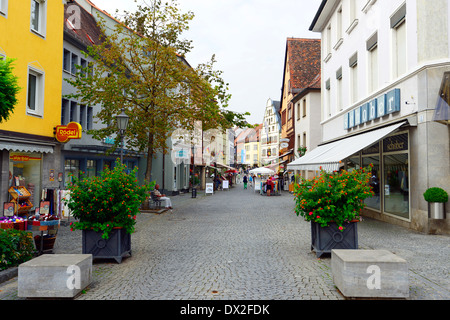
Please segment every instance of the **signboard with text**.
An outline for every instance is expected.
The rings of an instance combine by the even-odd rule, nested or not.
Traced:
[[[76,122],[71,122],[66,125],[59,125],[54,128],[54,133],[57,140],[58,141],[64,143],[70,140],[71,139],[81,139],[82,133],[82,128],[80,124]]]
[[[344,116],[344,129],[350,129],[359,125],[378,118],[400,111],[401,102],[400,95],[400,89],[394,89],[348,112]]]

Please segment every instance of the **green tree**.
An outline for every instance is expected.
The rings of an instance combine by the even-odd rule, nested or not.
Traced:
[[[222,72],[214,70],[215,57],[194,69],[186,61],[185,56],[192,48],[191,41],[180,38],[183,32],[188,29],[188,25],[194,16],[192,12],[181,13],[175,0],[169,2],[158,0],[150,0],[148,5],[139,5],[136,12],[125,12],[122,23],[117,25],[115,29],[107,35],[105,22],[98,23],[104,32],[100,44],[89,47],[86,55],[93,57],[96,63],[79,73],[74,81],[68,80],[77,90],[76,94],[70,95],[89,105],[102,104],[102,109],[97,115],[98,120],[107,126],[101,129],[89,131],[94,138],[101,139],[116,133],[115,117],[123,107],[126,114],[130,117],[129,126],[125,134],[127,145],[143,152],[147,152],[147,169],[145,178],[149,183],[153,157],[158,152],[167,153],[166,141],[175,128],[182,127],[189,130],[194,129],[194,121],[201,121],[213,127],[227,128],[244,120],[244,115],[226,110],[230,96],[227,85],[221,77]]]
[[[10,59],[0,60],[0,124],[4,120],[8,120],[11,114],[12,114],[17,103],[18,102],[17,95],[20,89],[18,85],[18,78],[13,73],[13,69],[12,64],[14,60]]]

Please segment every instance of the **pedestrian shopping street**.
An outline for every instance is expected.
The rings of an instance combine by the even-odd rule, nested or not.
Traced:
[[[282,192],[281,196],[262,196],[250,189],[244,190],[242,184],[237,184],[227,191],[219,191],[212,195],[197,194],[197,198],[192,198],[190,193],[171,197],[174,209],[161,214],[143,213],[138,216],[136,231],[132,236],[132,256],[123,260],[121,264],[111,261],[94,261],[93,281],[86,291],[75,298],[81,300],[114,300],[118,299],[171,300],[209,300],[213,299],[242,300],[340,300],[345,299],[334,286],[330,268],[331,258],[325,255],[318,259],[310,249],[310,224],[294,214],[294,196],[287,192]],[[448,236],[420,234],[404,228],[378,221],[366,219],[358,225],[360,249],[386,249],[409,261],[410,300],[450,299],[450,281],[448,276],[450,261],[450,249]],[[55,246],[55,253],[81,253],[81,231],[70,231],[68,226],[61,226]],[[17,277],[0,284],[0,300],[17,300]]]

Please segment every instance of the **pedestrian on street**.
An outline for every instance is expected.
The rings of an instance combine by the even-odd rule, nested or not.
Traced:
[[[247,189],[247,184],[248,180],[247,175],[244,175],[243,181],[244,185],[244,189]]]
[[[165,194],[161,194],[158,189],[160,188],[159,184],[156,184],[155,186],[155,190],[153,191],[155,196],[159,198],[161,200],[165,202],[165,208],[170,209],[172,209],[172,204],[170,198],[166,197]]]
[[[252,186],[253,178],[251,174],[250,174],[248,180],[249,180],[249,184],[251,188]]]

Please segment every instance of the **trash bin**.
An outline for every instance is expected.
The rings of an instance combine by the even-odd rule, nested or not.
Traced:
[[[197,189],[196,188],[192,188],[192,198],[196,198],[197,193]]]

